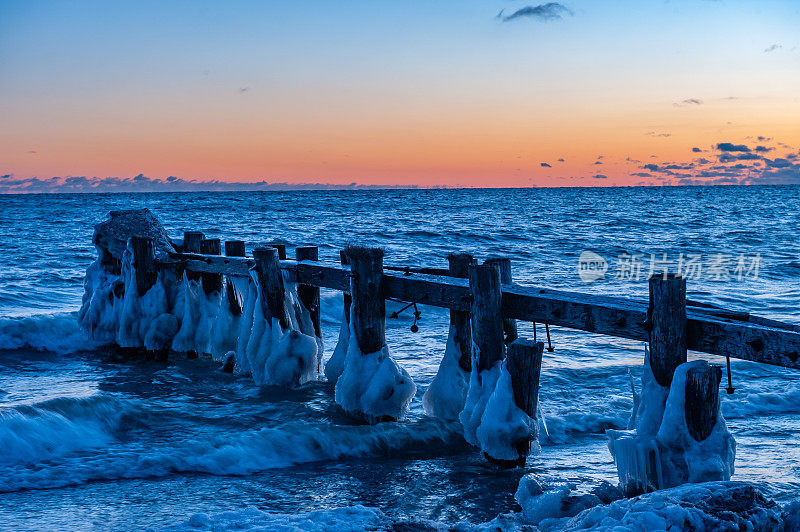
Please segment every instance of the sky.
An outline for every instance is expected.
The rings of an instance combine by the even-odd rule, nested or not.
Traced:
[[[569,0],[543,3],[506,0],[135,1],[0,1],[0,192],[57,189],[73,190],[144,189],[208,186],[213,188],[309,184],[350,186],[491,187],[800,183],[800,3],[796,0]]]

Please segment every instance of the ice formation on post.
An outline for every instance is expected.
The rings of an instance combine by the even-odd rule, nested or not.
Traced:
[[[335,385],[335,401],[348,413],[364,417],[367,422],[374,422],[388,420],[398,420],[404,416],[410,403],[416,392],[416,385],[408,373],[396,363],[390,355],[386,345],[379,351],[371,353],[361,353],[354,331],[352,330],[354,319],[351,312],[350,328],[343,370]]]
[[[422,398],[423,408],[428,415],[449,421],[457,420],[461,411],[463,410],[469,386],[469,372],[464,371],[459,364],[462,354],[455,338],[455,328],[451,325],[443,358],[436,375]]]
[[[142,296],[138,293],[135,268],[129,241],[132,236],[152,238],[155,251],[163,252],[174,251],[165,230],[148,209],[110,212],[109,218],[95,227],[93,238],[99,257],[88,267],[84,283],[84,295],[78,318],[79,324],[91,340],[107,343],[115,342],[122,347],[143,347],[154,352],[169,348],[173,337],[178,329],[178,318],[172,314],[163,278],[159,275],[152,286]]]
[[[123,254],[122,263],[122,277],[124,281],[125,289],[121,311],[119,317],[119,328],[116,340],[117,344],[122,347],[143,347],[151,351],[158,351],[168,348],[178,328],[178,319],[170,313],[168,298],[160,277],[156,281],[144,295],[139,295],[136,282],[136,271],[133,261],[133,249],[129,246]]]
[[[324,372],[327,380],[335,384],[341,375],[344,369],[345,360],[348,349],[350,338],[350,325],[343,315],[341,322],[338,340],[333,353],[326,363]]]
[[[228,353],[237,351],[238,346],[238,339],[243,313],[243,306],[238,294],[247,295],[248,280],[240,278],[228,279],[224,287],[219,309],[210,334],[209,351],[214,361],[224,362]]]
[[[465,440],[475,447],[480,445],[477,435],[477,430],[479,426],[488,401],[499,379],[501,368],[500,361],[487,369],[480,371],[476,370],[476,363],[478,359],[478,351],[475,345],[473,356],[473,363],[468,390],[463,409],[459,415],[459,419],[462,425]]]
[[[475,431],[481,450],[493,459],[507,461],[515,461],[527,455],[528,447],[532,443],[538,451],[538,424],[516,405],[512,385],[511,376],[506,366],[506,361],[500,361],[500,374],[493,391],[486,402],[480,422]]]
[[[650,367],[649,352],[646,351],[638,410],[631,418],[631,424],[628,431],[607,430],[610,451],[615,460],[622,489],[627,493],[633,493],[673,487],[688,482],[699,482],[730,479],[734,471],[735,440],[728,430],[721,412],[717,412],[716,421],[709,436],[701,441],[695,440],[690,433],[686,420],[685,403],[687,374],[691,369],[707,367],[707,362],[701,360],[683,363],[675,371],[670,388],[662,387],[657,383]]]
[[[211,354],[212,350],[211,341],[211,334],[220,306],[220,294],[216,291],[206,294],[201,281],[196,281],[188,278],[185,271],[182,280],[178,288],[180,292],[176,306],[176,312],[180,313],[181,326],[173,341],[172,350],[177,351],[194,352],[198,353]]]
[[[321,352],[321,344],[314,335],[312,326],[311,336],[302,332],[302,325],[298,320],[294,305],[295,298],[293,287],[289,286],[287,301],[294,311],[286,314],[290,317],[288,325],[285,329],[278,318],[265,316],[262,294],[258,284],[258,277],[252,273],[247,298],[241,319],[236,354],[236,369],[240,372],[249,372],[257,385],[296,386],[317,378]]]

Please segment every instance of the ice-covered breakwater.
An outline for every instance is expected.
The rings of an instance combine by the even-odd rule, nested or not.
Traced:
[[[515,319],[548,324],[650,342],[651,349],[648,361],[660,386],[669,388],[674,373],[679,376],[670,392],[660,395],[647,388],[642,404],[663,404],[663,410],[653,418],[668,426],[660,440],[662,464],[650,458],[630,464],[620,458],[634,454],[613,448],[623,481],[642,491],[697,480],[728,478],[732,471],[733,449],[718,411],[719,369],[697,364],[675,371],[686,359],[686,349],[799,368],[800,334],[790,326],[748,315],[743,317],[715,307],[687,305],[684,280],[670,276],[652,278],[650,304],[619,298],[565,292],[512,284],[507,258],[478,264],[467,254],[451,255],[448,275],[431,275],[419,269],[384,269],[382,249],[351,246],[343,251],[343,265],[318,263],[315,248],[299,248],[296,262],[287,260],[283,246],[257,246],[247,258],[241,241],[228,241],[222,258],[220,241],[187,231],[182,242],[172,241],[148,211],[118,211],[95,230],[98,258],[87,273],[84,303],[80,315],[81,324],[94,339],[163,356],[176,352],[211,355],[229,370],[249,374],[258,385],[296,386],[319,377],[323,364],[318,304],[320,286],[348,293],[338,343],[324,367],[325,376],[335,383],[335,400],[348,414],[371,423],[402,418],[417,389],[410,375],[394,361],[384,333],[385,299],[444,307],[451,311],[450,336],[436,379],[422,398],[428,414],[461,422],[465,438],[492,460],[507,466],[522,463],[537,441],[536,409],[543,344],[516,339]],[[702,444],[700,450],[691,443],[707,440],[725,445]]]

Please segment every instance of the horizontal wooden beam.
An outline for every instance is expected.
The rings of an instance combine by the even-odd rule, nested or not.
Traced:
[[[647,303],[614,296],[603,296],[512,284],[503,285],[502,309],[505,317],[532,322],[544,323],[606,335],[648,342]],[[800,326],[715,307],[687,306],[687,346],[689,350],[792,368],[800,370]],[[383,289],[385,298],[464,311],[469,311],[471,298],[467,279],[415,273],[409,276],[406,271],[383,271]],[[347,292],[350,286],[350,267],[311,261],[284,261],[279,264],[287,273],[289,281]],[[254,261],[250,258],[230,257],[180,253],[170,253],[168,257],[162,255],[157,260],[161,265],[178,264],[193,272],[218,273],[234,276],[248,276]]]

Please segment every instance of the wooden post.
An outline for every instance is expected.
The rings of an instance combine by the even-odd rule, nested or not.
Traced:
[[[470,313],[464,311],[450,310],[450,325],[454,331],[454,340],[460,351],[459,367],[466,372],[471,372],[472,350],[472,336],[470,318]],[[468,278],[470,266],[475,265],[475,260],[471,254],[465,253],[456,253],[448,255],[449,272],[452,277],[461,278]]]
[[[690,368],[687,373],[685,388],[685,418],[690,435],[697,441],[705,440],[711,433],[716,424],[720,405],[719,396],[719,387],[722,375],[722,369],[718,366],[706,365]]]
[[[184,234],[183,251],[186,253],[200,253],[201,243],[204,237],[204,233],[197,231],[185,231]],[[201,274],[196,272],[186,271],[187,279],[196,281],[201,278]]]
[[[649,288],[650,300],[649,307],[650,331],[650,366],[656,380],[660,385],[666,387],[670,386],[675,369],[679,365],[687,361],[686,306],[686,280],[678,274],[653,275],[649,280]]]
[[[315,335],[321,339],[321,320],[320,297],[320,291],[319,287],[300,284],[297,289],[299,298],[302,304],[308,309],[314,328]],[[314,246],[304,246],[296,248],[295,252],[297,261],[307,260],[314,261],[318,261],[318,247]]]
[[[202,232],[194,231],[184,231],[184,238],[183,249],[185,253],[200,253],[201,242],[205,236]]]
[[[272,243],[268,243],[267,246],[275,248],[278,252],[279,260],[287,260],[286,248],[285,244],[274,242]]]
[[[385,346],[385,303],[382,288],[384,249],[349,246],[345,249],[350,259],[351,269],[351,292],[353,309],[352,314],[353,321],[352,326],[360,351],[365,354],[372,353],[379,351]]]
[[[496,264],[500,272],[501,283],[504,284],[509,285],[513,283],[510,258],[505,257],[490,257],[483,263],[488,264]],[[505,318],[504,323],[505,343],[509,344],[516,340],[518,335],[516,320],[512,318]]]
[[[352,298],[351,294],[347,292],[343,292],[343,298],[344,302],[343,311],[344,320],[349,326],[350,318],[350,314],[351,308]],[[350,260],[346,250],[340,250],[340,263],[344,266],[350,264]]]
[[[253,251],[255,262],[255,267],[258,279],[263,312],[268,322],[273,318],[278,318],[283,329],[288,327],[288,319],[285,306],[285,294],[282,275],[279,263],[278,250],[272,247],[258,246]]]
[[[472,338],[475,345],[478,349],[477,360],[477,367],[472,369],[479,372],[490,368],[505,357],[505,350],[502,311],[502,291],[499,270],[495,264],[473,265],[469,272],[469,285],[472,297],[471,308],[471,318]]]
[[[544,346],[543,342],[535,342],[523,339],[519,339],[508,345],[506,363],[511,379],[515,404],[535,421],[537,417],[538,397],[542,358]],[[519,466],[524,463],[530,447],[530,438],[517,443],[517,451],[519,455]]]
[[[206,294],[208,295],[214,292],[220,292],[222,287],[222,274],[204,273],[201,276],[203,288]],[[200,247],[200,253],[207,255],[221,255],[221,246],[220,239],[202,239]]]
[[[155,255],[153,239],[144,237],[134,236],[130,238],[130,243],[133,253],[133,264],[135,271],[137,290],[139,296],[143,296],[155,283],[157,278],[157,272],[155,262]]]
[[[226,281],[226,295],[231,314],[235,316],[240,316],[243,312],[241,297],[238,293],[231,279],[229,277]],[[246,254],[244,241],[238,240],[226,241],[224,245],[225,255],[233,257],[244,257]]]

